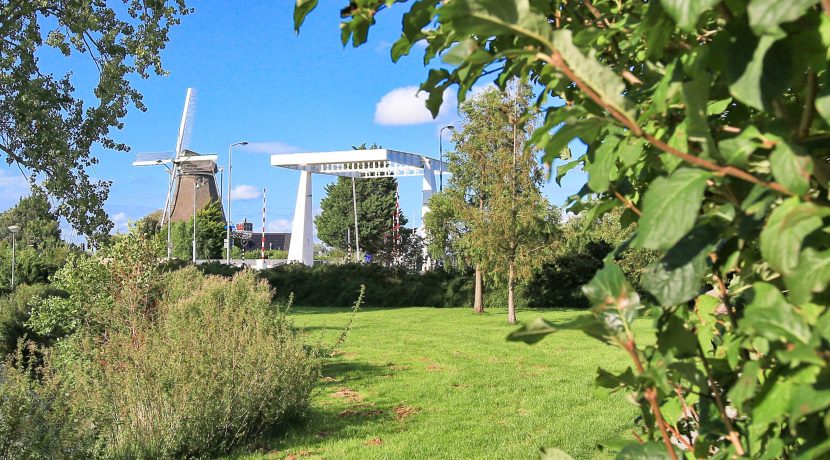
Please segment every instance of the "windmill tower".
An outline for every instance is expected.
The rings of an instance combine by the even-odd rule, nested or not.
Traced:
[[[218,154],[201,154],[187,149],[192,131],[192,121],[195,111],[195,89],[188,88],[174,152],[150,153],[138,154],[132,166],[148,166],[165,165],[170,176],[162,221],[162,226],[171,222],[190,220],[193,215],[193,209],[203,209],[210,201],[221,201],[215,174],[218,170],[216,162],[218,158]]]

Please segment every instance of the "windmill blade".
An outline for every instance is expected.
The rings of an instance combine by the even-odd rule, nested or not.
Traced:
[[[176,157],[178,158],[188,146],[192,132],[192,121],[195,113],[196,97],[196,91],[192,88],[188,88],[187,90],[185,102],[178,136],[176,146]]]
[[[173,152],[142,152],[136,154],[132,166],[150,166],[164,164],[170,164],[173,160],[175,153]]]

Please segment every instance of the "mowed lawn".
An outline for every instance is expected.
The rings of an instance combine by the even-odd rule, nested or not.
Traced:
[[[631,436],[632,422],[638,413],[622,393],[603,397],[595,392],[593,381],[598,365],[618,372],[630,363],[623,351],[607,346],[578,332],[561,332],[531,346],[504,340],[515,327],[506,324],[506,310],[491,310],[480,316],[467,309],[400,308],[359,310],[346,340],[338,349],[335,356],[324,360],[321,380],[313,395],[311,414],[305,423],[256,453],[244,454],[236,458],[346,458],[361,459],[538,458],[539,446],[559,447],[576,458],[605,458],[613,456],[596,448],[600,442]],[[347,324],[351,313],[343,309],[294,308],[290,314],[309,342],[331,346]],[[554,322],[565,321],[583,313],[576,311],[520,311],[519,320],[530,321],[540,316]],[[651,324],[647,319],[637,324],[640,334],[647,334]]]

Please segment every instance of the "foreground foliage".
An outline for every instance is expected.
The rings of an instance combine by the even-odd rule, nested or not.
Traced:
[[[590,174],[585,189],[573,198],[570,211],[584,212],[589,221],[616,207],[625,207],[622,222],[637,223],[636,235],[623,245],[658,251],[660,259],[641,275],[646,295],[638,295],[611,255],[584,290],[592,306],[592,314],[566,324],[532,323],[510,337],[532,343],[562,328],[575,328],[626,351],[632,366],[623,373],[599,372],[598,384],[630,393],[643,412],[639,431],[620,452],[620,458],[668,458],[691,457],[821,458],[830,454],[830,313],[827,308],[830,277],[830,170],[827,165],[830,129],[830,85],[827,66],[830,49],[830,6],[820,1],[733,0],[624,2],[544,0],[423,0],[414,2],[403,19],[402,36],[391,48],[393,60],[423,48],[425,62],[435,62],[422,89],[429,92],[428,107],[437,114],[445,89],[457,84],[459,100],[485,75],[493,75],[501,89],[514,77],[527,78],[541,89],[536,104],[524,113],[528,118],[543,112],[546,122],[531,138],[550,164],[559,157],[570,161],[558,168],[557,177],[578,166]],[[342,42],[364,44],[381,10],[398,2],[355,0],[343,8]],[[657,345],[644,344],[631,324],[648,309],[659,318]],[[294,11],[297,28],[318,1],[299,0]],[[589,146],[587,154],[573,160],[566,145],[577,138]]]
[[[122,121],[130,105],[143,110],[142,96],[130,82],[135,77],[148,78],[151,72],[163,76],[160,54],[167,41],[170,28],[179,23],[180,17],[190,12],[183,0],[168,2],[147,2],[138,0],[106,1],[81,0],[69,3],[52,0],[37,1],[10,0],[0,3],[0,154],[4,161],[26,170],[31,187],[43,190],[58,201],[57,212],[80,232],[97,240],[106,239],[112,224],[102,206],[108,197],[109,183],[92,179],[85,170],[99,161],[90,155],[91,147],[98,142],[108,149],[127,150],[127,146],[112,139],[109,130],[123,128]],[[68,63],[75,71],[87,64],[99,77],[90,94],[78,94],[71,70],[63,75],[55,75],[39,60],[46,53],[59,53],[68,59],[57,66]]]
[[[9,355],[0,371],[0,458],[173,458],[213,456],[266,435],[274,435],[305,411],[318,368],[316,358],[295,334],[289,321],[271,302],[271,291],[250,272],[239,273],[231,279],[205,276],[193,267],[164,273],[156,261],[157,245],[143,237],[133,236],[120,239],[105,258],[76,260],[57,276],[55,284],[64,290],[64,297],[49,297],[35,303],[26,326],[42,337],[59,337],[58,342],[20,343],[17,354]]]

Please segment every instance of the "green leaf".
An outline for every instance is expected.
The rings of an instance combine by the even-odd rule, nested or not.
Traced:
[[[760,235],[760,247],[762,255],[775,270],[787,277],[798,265],[803,240],[812,232],[822,227],[822,217],[829,215],[830,210],[819,207],[811,203],[803,203],[796,197],[792,197],[773,210],[765,226]]]
[[[529,344],[535,344],[541,340],[547,335],[561,330],[542,318],[538,318],[531,323],[523,325],[522,327],[509,334],[507,338],[508,341],[520,341]]]
[[[729,391],[728,396],[730,401],[741,410],[746,410],[745,402],[749,400],[754,396],[757,386],[760,369],[760,365],[758,361],[747,361],[744,365],[740,376],[733,387]]]
[[[708,123],[707,116],[707,108],[706,104],[709,98],[709,93],[710,81],[708,77],[699,76],[690,82],[682,83],[683,93],[686,104],[685,113],[688,139],[701,145],[704,155],[709,158],[714,157],[715,146]],[[686,151],[685,147],[680,151]]]
[[[298,33],[307,16],[318,4],[318,0],[296,0],[293,19],[294,21],[294,31]]]
[[[654,180],[651,186],[644,195],[642,215],[639,222],[639,229],[635,243],[641,247],[660,250],[666,250],[670,248],[692,228],[697,217],[702,201],[707,179],[712,175],[704,170],[688,168],[677,169],[669,178],[661,177]]]
[[[719,238],[719,229],[709,225],[702,225],[694,228],[682,238],[658,261],[646,268],[642,276],[643,287],[654,296],[662,306],[671,306],[690,300],[697,296],[704,282],[703,276],[706,272],[708,253],[712,251]]]
[[[803,15],[807,9],[818,3],[820,0],[790,0],[786,1],[772,0],[750,0],[747,11],[750,26],[755,34],[759,36],[766,34],[778,34],[782,32],[780,25],[786,23],[794,21]]]
[[[573,460],[573,458],[562,450],[555,448],[541,448],[539,454],[540,460]]]
[[[779,340],[782,336],[791,341],[796,340],[806,344],[810,338],[810,328],[792,305],[787,302],[779,289],[768,283],[759,282],[753,284],[744,316],[739,323],[739,329],[750,335],[757,335],[772,340]]]
[[[788,290],[788,297],[794,304],[799,305],[810,301],[813,293],[819,293],[824,291],[830,281],[830,250],[818,251],[812,248],[807,248],[800,254],[798,265],[792,274],[785,276],[784,280]]]
[[[737,136],[718,142],[718,148],[721,155],[726,162],[731,165],[743,168],[748,165],[750,156],[756,149],[763,144],[759,141],[761,134],[755,127],[750,125],[746,128]]]
[[[699,17],[706,11],[720,3],[720,0],[660,0],[665,12],[674,19],[679,28],[687,32],[695,32]]]
[[[579,158],[570,162],[556,166],[556,175],[555,180],[557,185],[561,186],[561,181],[564,176],[571,170],[583,162],[583,158]]]
[[[813,165],[812,158],[804,152],[800,151],[800,148],[785,141],[781,140],[776,145],[770,157],[770,163],[773,175],[778,182],[796,195],[804,195],[809,191],[810,185],[810,178],[813,171]]]
[[[597,376],[595,380],[595,384],[600,387],[604,388],[613,389],[611,390],[627,387],[634,387],[638,380],[629,366],[622,374],[614,374],[601,368],[597,368]]]
[[[719,115],[723,113],[732,102],[732,98],[728,98],[717,101],[712,101],[707,103],[706,109],[706,113],[708,116]]]
[[[764,91],[768,88],[763,84],[762,79],[764,75],[764,62],[767,52],[781,36],[764,35],[758,42],[750,59],[746,62],[744,67],[739,72],[729,86],[730,93],[738,100],[749,106],[763,111],[770,97],[770,91]],[[742,64],[738,58],[732,61],[737,65]]]
[[[684,321],[676,315],[670,315],[666,321],[659,325],[657,337],[658,347],[659,351],[665,355],[671,352],[675,357],[680,359],[693,357],[697,355],[698,340],[695,334],[686,327]]]
[[[643,444],[635,443],[629,444],[620,451],[615,458],[617,460],[663,460],[671,458],[665,447],[662,443],[654,442],[648,442]]]
[[[595,192],[599,193],[607,191],[611,181],[616,178],[617,171],[616,164],[616,153],[615,151],[620,139],[616,136],[612,135],[604,139],[600,146],[592,154],[588,156],[593,158],[586,166],[586,171],[589,175],[588,180],[588,186]]]
[[[596,339],[605,341],[604,331],[595,318],[590,315],[583,315],[572,320],[554,325],[539,317],[530,324],[525,325],[508,335],[507,341],[520,341],[529,344],[533,344],[538,342],[543,339],[546,335],[564,330],[579,330]]]
[[[598,271],[589,283],[583,286],[583,291],[593,307],[592,312],[603,325],[609,336],[619,341],[625,341],[630,333],[632,324],[636,317],[640,302],[639,296],[626,279],[620,267],[615,264],[606,264],[604,268]]]
[[[672,147],[682,152],[688,151],[687,122],[685,120],[676,126],[668,143]],[[660,153],[660,159],[666,171],[670,174],[674,172],[683,162],[683,160],[673,155],[666,153]]]
[[[569,118],[565,122],[550,138],[545,145],[538,145],[544,149],[545,153],[543,158],[543,162],[550,163],[556,158],[561,157],[563,151],[571,141],[579,137],[589,142],[597,135],[598,131],[605,123],[601,120],[596,118],[578,119]]]
[[[560,29],[553,32],[553,48],[559,51],[570,68],[580,79],[600,96],[602,100],[632,121],[636,119],[634,107],[631,102],[623,96],[626,90],[623,80],[607,66],[598,61],[592,48],[586,57],[573,43],[571,31],[567,29]],[[550,27],[545,19],[545,27]]]

